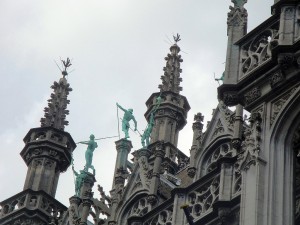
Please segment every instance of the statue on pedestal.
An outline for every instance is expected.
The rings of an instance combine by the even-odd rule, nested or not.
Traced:
[[[75,176],[76,177],[75,182],[75,195],[78,197],[80,197],[80,194],[81,188],[83,184],[83,182],[86,176],[86,173],[82,170],[80,170],[80,173],[76,172],[73,165],[72,164],[72,169]]]
[[[134,131],[138,130],[137,129],[137,121],[136,121],[134,116],[133,115],[133,109],[129,109],[127,110],[125,109],[117,103],[116,102],[117,107],[121,109],[123,112],[124,110],[124,115],[122,121],[122,130],[125,134],[125,139],[128,139],[129,138],[129,134],[128,131],[130,127],[129,121],[130,122],[132,119],[135,125],[135,127]]]
[[[141,141],[142,145],[144,148],[148,146],[150,142],[150,138],[154,124],[154,115],[155,114],[151,113],[150,120],[141,138]],[[145,143],[146,140],[146,145]]]
[[[96,141],[95,143],[95,137],[92,133],[90,136],[90,140],[88,141],[83,141],[79,142],[79,143],[88,145],[87,149],[85,153],[86,165],[85,163],[84,171],[88,172],[88,170],[90,167],[93,171],[94,176],[95,174],[95,170],[93,164],[92,166],[93,153],[96,147],[97,148],[98,146]]]

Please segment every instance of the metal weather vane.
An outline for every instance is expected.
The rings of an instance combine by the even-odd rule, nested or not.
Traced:
[[[173,38],[176,44],[178,42],[182,39],[180,39],[180,36],[177,32],[176,36],[173,35]]]
[[[71,65],[71,61],[67,56],[67,60],[61,60],[62,63],[64,67],[64,70],[62,72],[63,76],[64,76],[68,75],[67,70],[72,64]]]

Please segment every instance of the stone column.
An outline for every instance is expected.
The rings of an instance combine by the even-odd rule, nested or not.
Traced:
[[[139,166],[142,172],[140,172],[140,176],[142,183],[144,187],[147,187],[146,183],[148,179],[146,179],[148,178],[144,175],[148,172],[149,168],[148,160],[151,154],[151,151],[148,149],[143,148],[137,151],[136,152],[137,160],[139,164]]]
[[[234,134],[232,139],[231,142],[232,147],[234,151],[234,155],[236,155],[240,150],[241,143],[242,141],[243,123],[243,106],[239,104],[236,107],[235,119],[234,128]]]
[[[264,188],[266,184],[266,179],[265,175],[266,171],[266,162],[260,158],[259,153],[261,151],[260,147],[261,143],[261,127],[262,119],[260,113],[252,113],[249,119],[250,123],[250,127],[246,129],[245,134],[245,140],[243,144],[243,151],[241,155],[239,155],[237,163],[242,176],[242,183],[240,211],[240,225],[264,225],[264,219],[265,215],[264,210]]]
[[[82,203],[83,207],[82,209],[81,220],[80,225],[87,225],[87,219],[89,215],[90,208],[93,202],[91,199],[83,199]]]
[[[116,177],[117,170],[121,170],[119,169],[126,171],[127,169],[127,165],[128,155],[133,147],[131,141],[130,141],[126,139],[121,139],[115,142],[116,145],[117,155],[115,166],[114,178],[115,177]],[[115,181],[113,181],[113,188],[114,190],[115,182]]]
[[[201,113],[199,113],[194,116],[195,123],[194,121],[192,128],[193,128],[193,144],[190,151],[190,164],[188,170],[188,175],[192,178],[194,177],[196,172],[195,157],[197,150],[199,150],[201,142],[202,137],[202,133],[203,125],[202,123],[204,118]]]
[[[227,48],[226,61],[225,71],[224,84],[236,84],[238,80],[239,76],[239,65],[240,51],[239,46],[233,44],[236,42],[246,34],[247,30],[247,11],[243,6],[239,6],[235,4],[234,7],[230,7],[230,11],[228,14],[227,24],[228,24],[227,32],[228,38]]]
[[[279,45],[291,45],[294,43],[295,29],[295,24],[297,24],[296,20],[295,22],[296,14],[296,8],[293,2],[291,5],[286,5],[282,6],[281,11],[280,19],[279,36]]]
[[[80,220],[78,213],[78,206],[80,205],[81,201],[81,199],[80,198],[76,196],[71,196],[73,197],[69,198],[70,205],[69,210],[69,223],[72,225],[72,224],[76,224],[76,221],[79,220]]]
[[[79,197],[82,198],[87,198],[85,197],[90,196],[92,189],[93,186],[96,181],[96,180],[93,174],[90,173],[83,170],[81,170],[80,173],[84,178],[83,181],[80,191]]]
[[[157,202],[157,195],[156,197],[159,182],[160,178],[160,176],[161,164],[165,154],[163,147],[163,142],[159,142],[157,146],[156,147],[154,154],[155,154],[155,158],[153,172],[151,181],[149,194],[147,199],[150,203],[151,205],[155,205]]]
[[[184,189],[176,188],[174,192],[174,204],[172,220],[172,224],[187,224],[187,219],[184,212],[183,207],[189,207],[186,205],[186,196],[185,194],[186,190]]]

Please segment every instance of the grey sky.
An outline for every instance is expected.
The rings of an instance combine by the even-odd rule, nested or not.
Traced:
[[[52,90],[49,86],[60,78],[60,73],[54,62],[62,58],[71,57],[74,71],[67,77],[74,91],[69,94],[71,103],[68,107],[70,114],[66,119],[71,123],[66,129],[76,141],[87,140],[91,132],[97,137],[103,137],[117,135],[117,120],[116,101],[126,108],[133,108],[139,130],[143,130],[147,124],[143,115],[146,110],[145,102],[153,92],[157,92],[165,62],[164,58],[168,53],[173,34],[180,33],[182,40],[178,43],[182,50],[183,88],[182,94],[186,96],[192,108],[188,115],[188,123],[179,138],[179,148],[188,155],[192,140],[192,125],[194,113],[200,112],[205,115],[205,121],[210,119],[212,110],[217,104],[217,84],[214,80],[213,74],[219,77],[224,70],[227,38],[226,31],[226,22],[230,0],[212,0],[208,1],[194,0],[65,0],[16,0],[0,0],[0,74],[2,82],[0,90],[1,115],[0,120],[1,129],[0,134],[1,151],[0,166],[0,201],[22,191],[27,169],[19,154],[24,146],[22,139],[30,128],[40,126],[39,122]],[[116,153],[114,139],[98,141],[99,146],[94,155],[97,182],[103,186],[106,193],[110,190]],[[270,10],[273,0],[249,0],[246,6],[249,16],[249,31],[270,16]],[[70,169],[60,176],[57,198],[66,205],[74,189],[72,173]],[[79,145],[74,153],[76,170],[83,169],[85,146]],[[139,136],[131,133],[134,150],[141,147]],[[95,188],[95,196],[99,196]]]

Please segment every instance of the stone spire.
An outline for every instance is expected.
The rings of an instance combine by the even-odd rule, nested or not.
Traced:
[[[44,110],[45,113],[43,118],[41,118],[41,127],[45,127],[50,126],[60,130],[64,130],[65,126],[68,125],[68,121],[66,120],[65,119],[69,112],[70,111],[66,110],[67,106],[70,102],[67,98],[67,97],[72,90],[72,88],[70,88],[70,85],[65,77],[68,73],[67,74],[66,68],[70,66],[72,64],[68,64],[68,65],[62,73],[63,77],[57,82],[55,81],[53,85],[50,87],[53,89],[54,93],[52,93],[50,98],[48,101],[48,107],[45,107]]]
[[[154,118],[155,124],[152,131],[151,136],[151,143],[158,141],[163,141],[171,144],[175,147],[177,146],[179,131],[184,127],[186,123],[187,113],[190,108],[189,104],[187,100],[184,96],[180,95],[180,91],[183,89],[179,86],[182,79],[180,76],[181,71],[180,64],[183,61],[178,53],[179,53],[180,49],[177,43],[180,39],[180,37],[177,33],[177,36],[173,38],[175,42],[170,48],[170,52],[165,59],[167,62],[164,68],[164,74],[161,78],[163,83],[159,86],[160,92],[152,94],[146,103],[148,109],[145,115],[146,119],[150,121],[151,114],[154,114]]]
[[[234,44],[247,33],[247,21],[248,16],[247,11],[244,6],[248,0],[230,0],[234,3],[234,7],[230,6],[230,12],[228,13],[227,24],[228,25],[227,30],[228,40],[227,49],[226,64],[224,80],[224,84],[234,84],[237,82],[239,74],[238,75],[239,65],[239,47]]]
[[[55,196],[60,173],[66,171],[70,165],[72,157],[72,153],[76,147],[76,145],[70,134],[64,131],[64,126],[68,124],[65,118],[68,113],[66,107],[69,102],[67,96],[71,90],[65,77],[67,74],[66,69],[71,65],[70,60],[63,61],[65,68],[62,72],[63,76],[58,82],[54,82],[52,87],[54,91],[49,102],[49,107],[45,108],[45,117],[41,119],[41,126],[39,127],[30,129],[23,140],[25,145],[20,154],[28,167],[25,181],[23,191],[0,203],[0,208],[4,208],[0,214],[0,225],[27,224],[38,225],[43,224],[48,224],[50,217],[52,222],[59,220],[63,213],[67,208],[55,199]]]
[[[161,76],[162,84],[159,85],[160,90],[163,91],[171,91],[175,93],[179,94],[180,91],[182,91],[182,87],[180,87],[180,83],[182,80],[181,76],[180,78],[180,72],[181,74],[182,70],[180,67],[180,63],[183,62],[183,61],[180,54],[179,56],[180,49],[178,45],[177,44],[178,41],[180,41],[180,35],[179,37],[178,33],[176,37],[174,36],[175,43],[170,47],[170,52],[165,58],[166,62],[166,66],[163,69],[164,73],[165,74]]]

